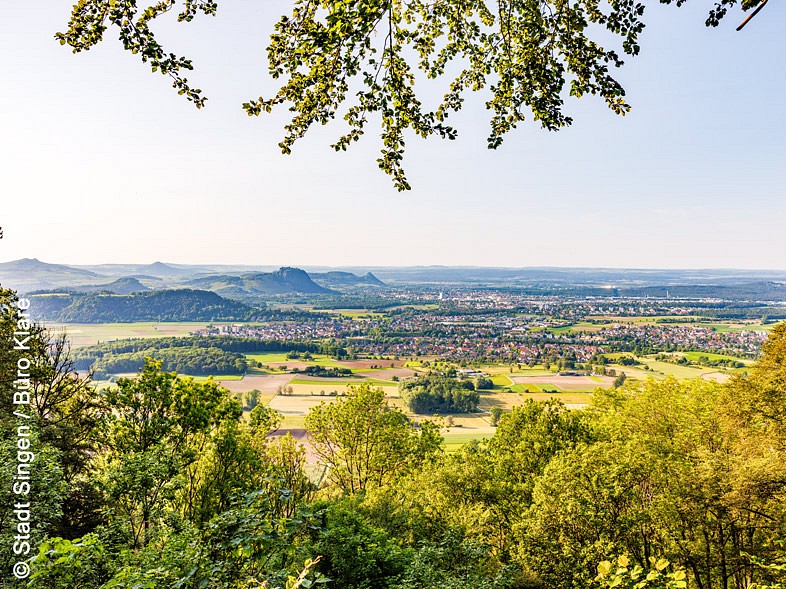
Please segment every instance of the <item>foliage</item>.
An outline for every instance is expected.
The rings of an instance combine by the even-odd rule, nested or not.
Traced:
[[[430,422],[423,422],[419,432],[402,412],[387,405],[383,389],[363,385],[348,388],[346,397],[334,403],[327,404],[323,402],[311,410],[305,421],[306,427],[311,434],[311,444],[315,453],[328,468],[328,478],[344,494],[360,493],[367,488],[384,485],[421,464],[439,450],[441,442],[436,426]]]
[[[472,382],[467,380],[463,381],[437,374],[432,373],[424,376],[419,376],[400,382],[399,390],[411,411],[421,414],[469,413],[477,411],[480,398]]]
[[[597,568],[598,574],[594,581],[602,587],[607,588],[619,587],[621,589],[682,589],[687,588],[686,573],[683,569],[678,569],[671,572],[666,572],[670,564],[668,560],[651,557],[649,562],[651,569],[647,572],[639,565],[632,566],[629,558],[621,555],[617,560],[616,565],[609,561],[602,561]]]
[[[441,2],[385,0],[366,2],[331,0],[294,0],[292,13],[277,22],[267,50],[270,75],[283,81],[275,96],[248,101],[242,105],[249,115],[258,115],[284,103],[294,115],[279,146],[285,154],[316,123],[325,124],[341,116],[349,128],[332,146],[343,151],[362,137],[370,120],[380,120],[382,145],[379,167],[392,177],[397,189],[409,189],[402,162],[408,133],[454,139],[457,131],[446,122],[451,113],[460,109],[468,92],[487,91],[486,108],[492,112],[487,147],[497,149],[506,134],[529,117],[550,131],[570,125],[573,119],[564,112],[564,91],[577,98],[590,94],[600,96],[612,111],[623,116],[630,110],[623,88],[612,72],[624,64],[622,54],[634,56],[639,52],[638,36],[643,30],[644,5],[633,0],[603,2],[583,0],[570,5],[556,1],[534,3],[523,0],[448,0]],[[77,52],[89,49],[102,40],[108,25],[116,27],[123,46],[172,80],[174,88],[200,108],[206,100],[182,75],[193,67],[189,59],[165,53],[150,28],[151,21],[181,4],[175,0],[168,0],[142,10],[131,0],[83,0],[75,5],[66,31],[56,37]],[[416,79],[452,77],[441,102],[433,109],[425,106],[415,90]],[[217,2],[183,0],[178,21],[191,21],[198,12],[215,15]],[[737,0],[721,0],[711,12],[707,24],[714,26]],[[759,0],[743,0],[744,10],[759,5]]]
[[[499,406],[495,406],[490,409],[491,425],[495,427],[498,426],[500,419],[502,415],[502,410]]]
[[[161,362],[163,370],[177,372],[195,376],[245,374],[247,367],[246,359],[242,354],[224,351],[214,347],[205,348],[201,347],[187,348],[181,347],[166,349],[158,349],[153,344],[148,349],[142,352],[105,355],[94,363],[91,367],[95,378],[113,373],[125,373],[139,371],[145,364],[148,359],[153,359]]]
[[[489,377],[485,376],[480,376],[475,379],[475,390],[490,390],[494,388],[493,380]]]
[[[551,461],[534,488],[532,508],[525,521],[520,524],[521,542],[520,546],[521,556],[550,585],[576,589],[587,586],[592,577],[596,563],[610,552],[624,550],[633,555],[635,562],[643,565],[651,554],[654,546],[664,545],[658,525],[660,498],[650,490],[662,483],[665,476],[653,456],[644,453],[636,442],[625,445],[600,442],[587,446],[579,446]]]
[[[351,369],[338,367],[309,366],[299,371],[300,372],[312,376],[326,378],[341,378],[353,375]],[[298,370],[293,370],[293,372],[298,372]]]
[[[73,541],[61,538],[50,538],[41,543],[38,553],[31,563],[33,572],[28,586],[34,588],[63,589],[87,589],[99,587],[108,579],[110,562],[104,546],[96,535],[90,534]]]
[[[100,399],[87,380],[79,377],[74,368],[67,340],[62,334],[53,333],[31,320],[27,299],[20,299],[13,291],[0,288],[0,381],[5,391],[0,400],[0,454],[2,458],[0,502],[0,521],[3,525],[0,560],[6,572],[19,555],[12,555],[14,536],[29,536],[31,550],[35,550],[38,541],[49,534],[73,537],[97,525],[100,497],[91,478],[91,465],[95,455]],[[30,504],[30,522],[22,522],[13,511],[16,502]],[[22,398],[14,404],[14,391],[23,391]]]
[[[283,584],[288,576],[293,572],[302,555],[300,546],[309,531],[315,530],[317,523],[310,511],[298,510],[293,517],[284,517],[277,511],[274,494],[261,490],[250,493],[235,507],[215,517],[206,528],[200,548],[203,565],[202,570],[194,573],[197,579],[205,579],[213,587],[234,587],[248,579],[261,579],[274,584]],[[287,501],[286,490],[281,491]]]
[[[453,531],[448,530],[438,541],[424,542],[418,545],[400,581],[394,585],[395,589],[403,589],[414,587],[421,589],[462,589],[469,587],[476,589],[525,589],[531,586],[521,573],[517,573],[513,567],[499,566],[490,553],[489,548],[481,543],[469,541]]]
[[[37,542],[55,530],[63,519],[62,504],[69,488],[63,479],[63,469],[60,463],[60,454],[33,432],[28,439],[30,443],[30,450],[19,450],[16,439],[10,436],[0,440],[0,502],[0,569],[5,574],[21,557],[13,550],[18,541],[19,547],[24,548],[23,542],[27,542],[30,550],[29,555],[20,560],[24,560],[35,554]],[[29,481],[19,477],[17,466],[21,454],[22,462],[30,467],[21,472],[29,473]],[[28,514],[16,514],[17,505]],[[18,486],[23,482],[29,483],[27,490]],[[22,493],[15,493],[14,489],[22,489]]]
[[[174,373],[161,372],[161,363],[148,362],[136,379],[118,379],[117,388],[107,390],[105,395],[108,411],[105,418],[107,424],[106,443],[109,450],[106,457],[106,485],[112,509],[129,522],[135,546],[147,545],[150,530],[173,499],[175,492],[183,482],[182,475],[185,468],[196,460],[197,456],[189,446],[195,437],[208,431],[222,415],[218,410],[227,393],[212,381],[199,384],[190,379],[178,379]]]
[[[215,293],[202,290],[177,289],[120,295],[101,293],[72,293],[40,296],[32,295],[37,315],[40,319],[68,323],[101,323],[147,321],[246,321],[254,318],[255,312],[252,308],[242,303],[224,298]]]
[[[338,587],[349,589],[372,589],[390,587],[404,571],[411,556],[408,550],[404,549],[384,530],[371,525],[357,509],[357,504],[352,502],[338,502],[325,506],[322,518],[322,530],[314,536],[313,552],[323,556],[318,569]]]

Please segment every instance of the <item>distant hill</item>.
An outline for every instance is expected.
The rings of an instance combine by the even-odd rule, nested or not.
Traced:
[[[252,319],[256,313],[254,309],[242,303],[224,298],[213,292],[185,289],[119,295],[100,293],[68,293],[31,295],[31,313],[36,319],[67,323],[101,323],[155,321],[244,321]]]
[[[137,279],[133,277],[124,277],[109,283],[83,285],[54,289],[44,289],[31,291],[27,294],[34,295],[57,295],[83,293],[132,294],[152,290],[143,284]]]
[[[786,302],[786,284],[778,282],[762,281],[750,283],[733,285],[683,285],[655,286],[639,288],[619,288],[619,295],[626,296],[664,298],[714,298],[728,300],[742,300],[764,302]]]
[[[130,294],[138,292],[143,292],[152,290],[140,282],[137,278],[131,277],[122,277],[110,283],[94,285],[85,285],[74,287],[72,290],[76,292],[106,292],[114,294]]]
[[[312,280],[318,284],[329,287],[354,286],[385,286],[385,283],[378,279],[373,273],[369,272],[361,276],[349,272],[337,271],[331,271],[323,273],[311,273],[310,276]]]
[[[786,281],[786,270],[712,269],[658,269],[530,267],[516,268],[428,266],[392,267],[369,266],[340,268],[357,273],[370,271],[389,284],[480,284],[498,286],[557,286],[640,287],[664,285],[734,285],[764,281]]]
[[[236,276],[228,275],[213,275],[195,279],[187,282],[188,286],[212,291],[227,297],[240,297],[264,295],[299,294],[330,294],[334,292],[315,283],[306,272],[297,268],[283,267],[276,271],[268,273],[247,273]]]
[[[152,263],[153,264],[136,266],[136,273],[146,275],[157,277],[171,277],[188,275],[192,273],[192,271],[187,269],[183,269],[175,266],[169,265],[159,261]]]
[[[106,278],[94,272],[59,264],[49,264],[34,258],[26,258],[0,264],[0,282],[3,286],[23,292],[34,290],[53,289],[93,281],[107,280]]]

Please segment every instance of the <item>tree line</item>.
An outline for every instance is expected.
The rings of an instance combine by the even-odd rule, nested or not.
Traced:
[[[243,354],[263,352],[319,353],[338,358],[345,358],[347,353],[340,345],[330,342],[311,343],[307,342],[295,342],[226,336],[191,336],[161,338],[121,340],[88,346],[75,351],[72,356],[76,370],[93,371],[99,376],[115,373],[137,372],[143,365],[148,357],[162,361],[164,370],[194,375],[244,374],[249,366]]]
[[[213,347],[178,347],[176,348],[151,348],[146,351],[115,354],[104,356],[96,360],[89,369],[93,371],[93,378],[100,379],[108,378],[110,374],[129,373],[135,373],[143,368],[148,359],[155,359],[161,363],[162,371],[172,371],[193,376],[244,375],[248,367],[244,355],[237,353],[229,352]]]

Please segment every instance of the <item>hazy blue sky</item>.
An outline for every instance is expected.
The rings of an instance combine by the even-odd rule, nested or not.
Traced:
[[[73,55],[52,38],[64,26],[71,11],[67,1],[7,2],[0,28],[2,91],[0,95],[2,228],[0,262],[27,256],[63,263],[145,262],[354,265],[447,265],[786,268],[786,190],[783,183],[786,158],[786,70],[783,3],[771,3],[739,34],[733,30],[743,17],[735,9],[718,30],[703,27],[709,3],[692,0],[682,8],[648,5],[642,53],[619,72],[634,112],[618,118],[593,97],[567,103],[575,126],[554,134],[525,123],[494,153],[484,148],[488,119],[481,96],[470,100],[454,122],[462,132],[456,142],[410,139],[406,163],[413,191],[399,194],[375,165],[379,139],[371,132],[348,153],[335,154],[328,145],[340,133],[340,124],[315,129],[286,157],[277,150],[287,112],[251,119],[239,108],[243,101],[275,90],[267,75],[264,48],[274,21],[289,9],[287,0],[221,3],[217,18],[202,17],[189,24],[166,26],[160,36],[168,50],[193,57],[196,68],[188,77],[209,96],[208,107],[199,112],[172,90],[168,81],[122,50],[111,29],[104,43],[89,53]]]

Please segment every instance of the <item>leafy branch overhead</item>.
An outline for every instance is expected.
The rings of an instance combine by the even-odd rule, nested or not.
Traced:
[[[612,111],[622,116],[630,110],[623,88],[611,73],[624,64],[620,54],[636,55],[639,51],[638,36],[643,29],[644,4],[631,0],[294,0],[293,13],[278,20],[267,51],[271,76],[283,82],[274,97],[253,99],[242,105],[250,117],[271,111],[276,105],[287,104],[293,115],[280,146],[286,154],[314,123],[324,124],[342,116],[348,127],[332,146],[342,151],[361,138],[370,119],[381,124],[382,147],[378,165],[391,176],[398,190],[410,189],[402,164],[408,130],[424,138],[434,135],[453,140],[457,131],[447,123],[450,113],[461,109],[467,91],[485,91],[491,116],[488,146],[494,150],[502,143],[504,135],[529,117],[550,131],[572,124],[571,118],[563,112],[565,91],[578,98],[588,94],[600,96]],[[183,71],[194,69],[190,60],[165,52],[150,28],[150,21],[177,8],[179,21],[191,21],[197,13],[216,15],[217,3],[209,0],[166,0],[141,10],[134,0],[80,0],[74,7],[67,31],[55,36],[76,52],[88,50],[101,40],[108,26],[116,27],[124,47],[173,80],[173,86],[201,109],[207,99],[183,77]],[[415,83],[423,78],[449,78],[442,101],[432,108],[425,107],[415,90]],[[714,26],[736,0],[719,0],[706,23]],[[590,35],[593,30],[608,39],[602,28],[618,39],[620,50],[608,49]],[[761,4],[759,0],[743,1],[745,10]]]

